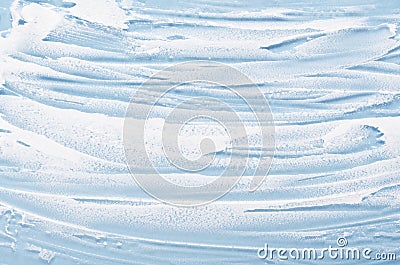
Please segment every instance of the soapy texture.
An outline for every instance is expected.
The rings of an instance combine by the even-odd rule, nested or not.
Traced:
[[[350,246],[399,253],[400,208],[400,46],[398,28],[400,24],[400,5],[398,1],[359,0],[343,1],[237,1],[83,0],[16,0],[0,2],[0,264],[264,264],[257,257],[257,249],[267,243],[273,247],[326,247],[336,244],[337,237],[346,236]],[[214,203],[194,208],[178,208],[163,204],[150,197],[135,184],[125,163],[122,136],[125,111],[138,86],[157,71],[180,62],[202,59],[226,63],[248,75],[263,91],[270,104],[276,127],[276,154],[267,180],[256,193],[249,193],[246,177],[226,196]],[[195,182],[204,176],[193,174],[183,178]],[[327,259],[318,262],[329,264],[338,264],[333,260]],[[299,261],[287,260],[287,264],[299,264]],[[358,260],[345,264],[359,264]]]

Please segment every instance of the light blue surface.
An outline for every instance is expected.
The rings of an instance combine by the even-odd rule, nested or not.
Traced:
[[[185,1],[110,1],[71,0],[67,2],[16,0],[13,20],[25,22],[11,27],[9,7],[12,1],[0,1],[0,31],[8,31],[7,37],[0,38],[0,199],[0,264],[265,264],[360,264],[361,261],[334,260],[327,258],[320,261],[265,261],[257,258],[257,249],[267,244],[271,247],[323,248],[336,245],[338,237],[346,237],[349,247],[370,248],[375,252],[397,253],[399,259],[400,203],[400,54],[399,43],[400,3],[396,1],[252,1],[215,1],[207,0]],[[150,197],[135,184],[125,163],[122,134],[125,111],[136,90],[148,77],[169,66],[189,60],[211,60],[228,64],[249,76],[263,91],[270,104],[276,125],[276,153],[268,179],[256,193],[248,193],[248,178],[244,177],[233,191],[215,203],[193,208],[178,208],[163,204]],[[170,174],[172,178],[192,182],[209,177],[201,174],[185,176]],[[397,264],[393,261],[363,260],[363,264]],[[203,91],[218,99],[224,96],[217,90]],[[168,172],[174,172],[169,165],[158,163],[159,167]],[[192,94],[168,95],[167,101]],[[216,155],[218,159],[227,154],[221,152]]]

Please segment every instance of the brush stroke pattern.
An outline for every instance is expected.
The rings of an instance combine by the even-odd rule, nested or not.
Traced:
[[[0,264],[238,264],[263,264],[257,257],[257,249],[267,243],[275,247],[325,247],[335,244],[337,237],[346,236],[350,245],[391,252],[399,252],[400,222],[400,46],[398,28],[400,24],[400,4],[396,1],[359,0],[343,1],[210,1],[107,0],[95,1],[73,0],[16,0],[1,2],[0,10]],[[245,73],[261,88],[270,104],[276,125],[276,153],[268,179],[256,193],[249,193],[246,176],[227,196],[212,204],[193,208],[177,208],[163,204],[151,198],[135,185],[126,166],[122,142],[123,122],[126,108],[137,87],[156,72],[169,66],[190,60],[211,60],[225,63]],[[198,179],[205,176],[193,175],[186,179]],[[319,262],[330,264],[338,264],[328,259]],[[289,260],[287,264],[300,264]],[[356,260],[345,263],[358,264]]]

